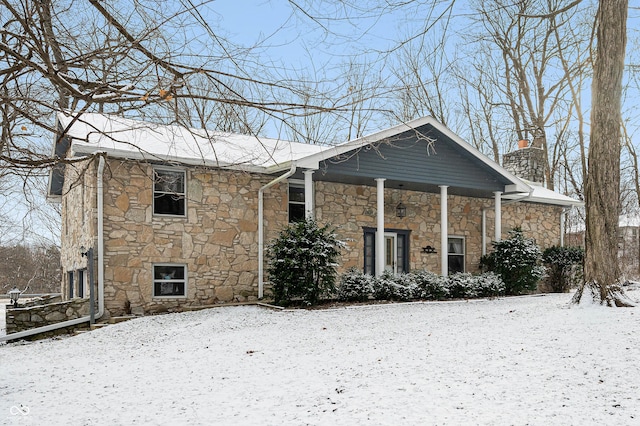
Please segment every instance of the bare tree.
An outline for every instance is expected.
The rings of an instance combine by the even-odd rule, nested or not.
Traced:
[[[494,0],[475,3],[479,28],[475,36],[476,42],[470,44],[476,53],[481,45],[484,55],[472,55],[471,60],[477,63],[476,73],[466,78],[475,88],[487,87],[473,81],[477,78],[491,81],[492,86],[501,88],[501,96],[490,100],[495,106],[500,105],[509,116],[513,136],[518,139],[532,139],[533,146],[544,150],[547,163],[545,178],[547,187],[554,189],[562,147],[555,147],[565,141],[556,123],[567,116],[572,107],[569,91],[569,82],[585,71],[583,64],[589,52],[582,47],[588,45],[589,29],[579,18],[578,8],[561,9],[562,2],[551,0],[543,2],[528,0],[516,2]],[[557,33],[571,35],[568,37],[555,37]],[[493,121],[494,132],[500,123]],[[541,19],[540,14],[554,13]],[[484,98],[490,97],[483,93]],[[496,69],[500,75],[495,75]]]
[[[574,302],[579,303],[584,299],[611,306],[626,306],[631,305],[619,286],[620,274],[618,255],[618,225],[620,184],[621,116],[622,83],[625,59],[628,0],[600,0],[595,22],[597,41],[592,92],[591,133],[588,160],[588,174],[586,182],[586,239],[585,282],[574,296]]]
[[[59,291],[61,277],[60,254],[58,247],[54,245],[30,245],[17,244],[0,246],[0,293],[5,293],[15,287],[30,293],[47,293]]]

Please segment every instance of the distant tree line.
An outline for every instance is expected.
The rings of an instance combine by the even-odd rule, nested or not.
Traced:
[[[18,244],[7,246],[0,246],[0,294],[4,295],[14,287],[26,293],[44,293],[59,292],[61,280],[60,249],[55,245],[39,246]]]

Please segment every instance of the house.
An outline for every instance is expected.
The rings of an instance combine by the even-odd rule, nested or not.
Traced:
[[[342,255],[340,271],[354,266],[372,274],[426,269],[444,274],[459,271],[477,271],[480,257],[491,249],[491,241],[504,237],[509,229],[520,227],[542,247],[561,244],[563,211],[580,202],[521,178],[495,163],[429,116],[335,146],[318,146],[271,139],[152,124],[108,115],[89,113],[78,115],[59,114],[55,152],[66,159],[50,175],[49,196],[62,204],[61,252],[63,271],[62,291],[65,298],[87,297],[97,290],[99,315],[114,316],[129,311],[142,314],[224,302],[259,300],[266,295],[268,280],[264,273],[265,247],[288,223],[309,216],[322,224],[330,223],[347,246]],[[532,164],[533,147],[519,150],[515,164]],[[88,284],[92,274],[94,286]]]

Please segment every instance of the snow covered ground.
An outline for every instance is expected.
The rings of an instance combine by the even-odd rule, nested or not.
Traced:
[[[359,306],[320,310],[275,311],[257,307],[227,307],[187,313],[145,317],[69,338],[0,345],[0,424],[17,425],[359,425],[467,425],[625,425],[640,424],[640,310],[593,307],[568,308],[569,294],[487,300]]]

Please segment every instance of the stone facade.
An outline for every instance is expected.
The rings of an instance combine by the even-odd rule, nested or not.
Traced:
[[[186,171],[186,215],[182,217],[158,216],[153,213],[153,165],[142,162],[107,159],[104,175],[104,228],[105,298],[106,318],[130,313],[143,314],[177,310],[216,303],[253,301],[258,297],[258,190],[275,177],[220,169],[189,167],[181,169]],[[338,237],[349,244],[343,253],[340,271],[363,266],[363,227],[376,227],[376,186],[360,186],[318,181],[314,186],[316,218],[320,224],[330,223],[337,228]],[[62,263],[64,274],[62,293],[66,299],[70,296],[68,285],[70,273],[89,268],[79,247],[97,247],[96,163],[87,161],[68,168],[63,198]],[[440,272],[440,254],[424,254],[420,248],[430,244],[439,250],[440,232],[440,198],[438,194],[385,189],[385,227],[410,231],[410,268]],[[483,208],[487,213],[487,242],[493,238],[493,200],[448,196],[449,235],[465,238],[467,271],[476,272],[481,254],[481,221]],[[543,247],[559,243],[561,207],[520,202],[502,206],[503,237],[509,229],[519,226]],[[265,245],[288,223],[288,183],[283,182],[269,188],[264,195]],[[162,262],[186,266],[186,297],[153,297],[153,266]],[[395,207],[400,201],[408,207],[405,218],[395,217]]]
[[[159,216],[153,214],[153,166],[149,163],[108,159],[104,176],[104,222],[105,301],[106,317],[132,312],[140,314],[176,310],[186,307],[219,303],[252,301],[257,299],[258,205],[258,189],[274,178],[247,173],[203,168],[185,168],[187,185],[186,215],[182,217]],[[80,255],[79,246],[96,246],[98,240],[89,238],[97,227],[95,191],[82,191],[78,180],[66,178],[72,184],[63,203],[63,217],[72,219],[64,221],[63,237],[63,270],[70,271],[86,268],[86,259]],[[162,298],[153,297],[153,264],[172,263],[186,266],[187,276],[186,297]],[[271,187],[264,197],[265,242],[287,223],[286,183]],[[94,169],[85,173],[84,185],[95,189],[96,176]],[[68,295],[69,276],[67,272],[63,286],[63,295]],[[82,208],[79,200],[85,200]]]
[[[545,155],[543,149],[535,147],[524,148],[508,153],[503,156],[503,167],[512,173],[531,182],[544,183],[545,163]]]
[[[89,315],[89,299],[74,299],[69,301],[24,307],[15,308],[7,307],[6,314],[6,332],[9,334],[53,324]],[[51,335],[63,333],[68,333],[72,328],[64,328],[59,331],[50,332],[43,336],[38,336],[38,338],[47,337]],[[75,328],[83,328],[83,325],[72,327]]]
[[[315,182],[316,219],[321,223],[329,223],[334,225],[340,238],[347,242],[347,248],[343,250],[341,272],[351,267],[362,268],[364,246],[363,227],[376,228],[376,187],[346,185],[327,182]],[[435,272],[441,272],[441,256],[436,253],[423,253],[421,248],[428,245],[440,249],[440,194],[391,189],[385,189],[385,229],[410,230],[409,265],[411,270],[429,270]],[[491,251],[490,243],[494,234],[494,208],[493,199],[472,198],[448,195],[448,235],[465,238],[465,271],[477,273],[482,252],[482,210],[486,209],[486,226],[487,252]],[[560,243],[560,216],[563,208],[546,205],[522,202],[504,205],[502,209],[502,238],[508,237],[508,231],[520,226],[526,236],[534,238],[543,249]],[[395,207],[400,201],[406,206],[407,212],[404,218],[395,217]]]

